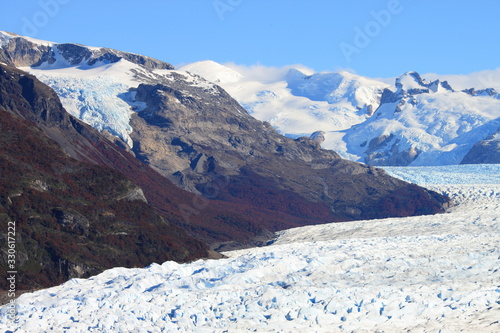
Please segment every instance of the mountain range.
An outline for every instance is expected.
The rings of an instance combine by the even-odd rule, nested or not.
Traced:
[[[200,75],[220,85],[257,119],[267,121],[281,133],[289,137],[308,136],[319,139],[323,148],[333,149],[343,157],[351,160],[379,166],[390,165],[394,166],[445,165],[475,163],[500,163],[499,129],[500,125],[500,98],[497,72],[493,71],[460,77],[452,76],[426,75],[429,80],[415,72],[408,72],[394,79],[373,79],[346,72],[318,73],[292,67],[278,75],[264,75],[257,73],[263,69],[242,68],[232,64],[225,66],[209,60],[186,65],[179,69]]]
[[[154,261],[171,260],[184,261],[215,255],[207,246],[218,249],[235,242],[240,245],[259,235],[298,226],[331,222],[439,213],[449,205],[449,199],[443,195],[389,176],[381,169],[346,160],[335,152],[320,148],[319,136],[290,138],[281,135],[268,123],[255,119],[220,86],[188,71],[176,70],[170,64],[144,56],[105,48],[90,47],[77,44],[58,44],[0,32],[0,107],[6,115],[2,127],[8,128],[2,140],[2,172],[1,212],[2,220],[18,222],[23,241],[18,253],[25,258],[19,269],[30,269],[42,287],[72,277],[86,276],[113,266],[144,266]]]

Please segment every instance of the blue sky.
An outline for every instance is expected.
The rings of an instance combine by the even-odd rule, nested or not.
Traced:
[[[229,62],[248,66],[257,64],[276,67],[300,63],[317,71],[331,71],[346,69],[370,77],[393,77],[412,69],[421,73],[464,74],[500,67],[500,1],[490,0],[469,1],[395,0],[361,0],[357,1],[311,0],[144,0],[140,1],[120,0],[99,1],[93,0],[25,0],[21,1],[1,1],[0,29],[54,42],[72,42],[94,46],[104,46],[151,56],[175,65],[209,59],[222,63]]]

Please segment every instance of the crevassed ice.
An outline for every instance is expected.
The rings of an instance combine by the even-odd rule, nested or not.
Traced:
[[[219,260],[200,260],[186,265],[169,262],[140,269],[115,268],[89,279],[74,279],[60,286],[21,296],[18,300],[18,324],[13,324],[5,319],[6,307],[0,308],[0,327],[23,332],[56,330],[109,332],[114,331],[146,331],[211,332],[215,331],[370,332],[380,331],[393,332],[413,331],[432,332],[443,331],[500,332],[500,224],[498,220],[500,208],[500,191],[499,166],[474,165],[448,169],[423,167],[390,169],[402,178],[433,183],[434,189],[448,191],[449,195],[463,196],[458,205],[441,215],[361,221],[297,228],[281,232],[272,246],[224,253],[230,258]],[[484,175],[467,182],[463,178],[476,173]]]
[[[132,128],[129,124],[131,112],[131,105],[118,96],[128,96],[129,87],[123,84],[114,82],[109,77],[75,78],[55,78],[41,74],[36,74],[39,79],[53,88],[59,96],[62,103],[65,108],[69,113],[100,131],[105,130],[125,141],[131,148],[132,142],[130,135]]]

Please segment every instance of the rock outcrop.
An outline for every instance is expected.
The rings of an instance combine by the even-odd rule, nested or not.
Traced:
[[[0,220],[4,226],[10,221],[16,223],[17,270],[21,272],[17,285],[20,290],[52,286],[75,277],[86,277],[116,266],[132,267],[170,260],[183,262],[209,256],[208,247],[203,243],[192,238],[182,229],[176,225],[182,218],[176,206],[184,201],[172,194],[180,190],[165,179],[107,140],[94,130],[66,113],[52,90],[33,77],[12,67],[0,64]],[[177,204],[170,206],[165,204],[155,207],[148,205],[142,190],[137,184],[147,187],[147,195],[157,194]],[[7,272],[7,251],[0,251],[1,267]],[[147,185],[148,174],[162,189]],[[126,178],[117,168],[135,177]],[[153,202],[158,204],[159,200],[153,197]],[[6,281],[1,281],[0,285],[5,286]]]
[[[480,141],[474,145],[464,158],[460,164],[496,164],[500,163],[500,129],[496,134],[485,140]]]

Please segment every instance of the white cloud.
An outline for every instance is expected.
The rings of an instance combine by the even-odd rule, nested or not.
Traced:
[[[299,64],[283,66],[284,67],[272,67],[259,64],[251,65],[250,66],[244,65],[240,65],[233,63],[224,63],[223,65],[234,70],[238,72],[244,76],[246,80],[251,81],[258,81],[264,83],[271,83],[285,80],[285,77],[289,70],[293,68],[301,71],[307,75],[311,75],[315,73],[314,70],[306,66]]]
[[[457,90],[461,90],[471,88],[482,89],[489,88],[493,88],[500,92],[500,68],[492,70],[487,70],[476,72],[466,75],[441,75],[430,73],[423,75],[423,77],[429,80],[436,80],[434,79],[446,80],[450,83],[453,88]]]

